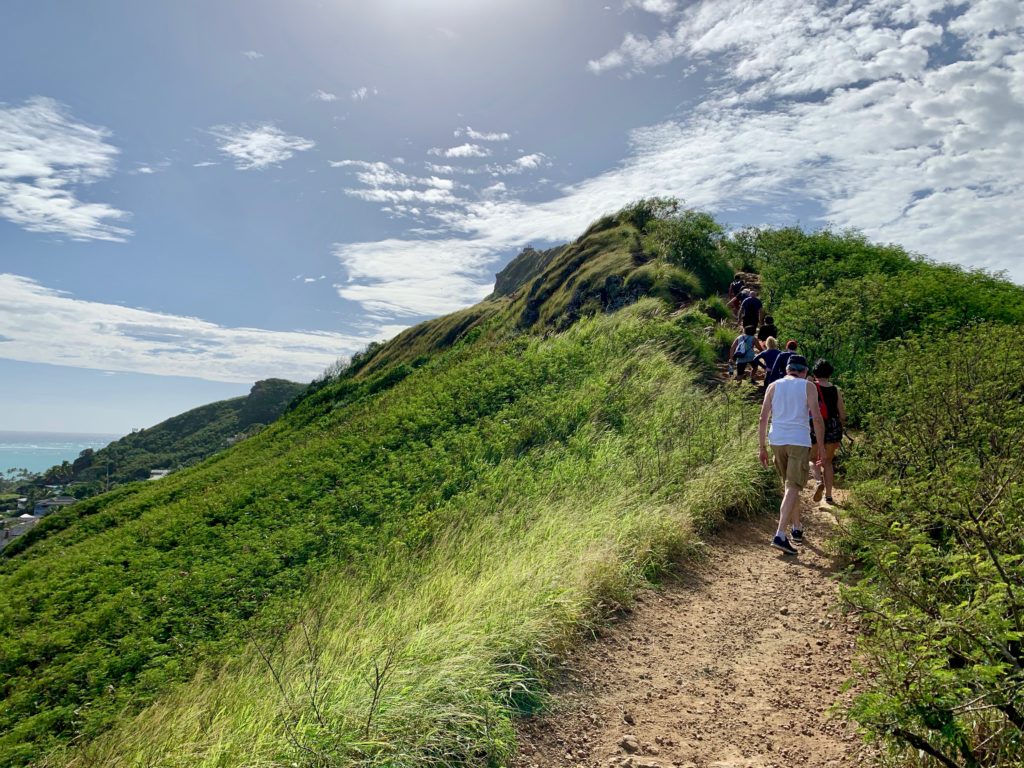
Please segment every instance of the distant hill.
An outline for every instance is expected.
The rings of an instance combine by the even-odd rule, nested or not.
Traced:
[[[257,432],[278,418],[292,400],[305,389],[306,385],[279,379],[267,379],[254,384],[248,395],[204,405],[168,419],[152,427],[132,433],[97,451],[86,450],[73,462],[65,462],[43,473],[40,484],[73,484],[68,490],[79,498],[89,497],[126,482],[147,479],[153,469],[176,470],[196,464],[213,454]]]

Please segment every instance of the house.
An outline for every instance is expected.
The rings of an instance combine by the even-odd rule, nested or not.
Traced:
[[[163,478],[170,474],[173,471],[169,469],[150,469],[150,475],[149,480],[154,480]]]
[[[78,500],[69,496],[58,496],[40,500],[36,502],[33,512],[34,516],[43,517],[59,509],[75,503]]]
[[[5,519],[0,522],[0,550],[2,550],[16,538],[32,529],[38,522],[39,518],[28,514],[24,514],[18,517]]]

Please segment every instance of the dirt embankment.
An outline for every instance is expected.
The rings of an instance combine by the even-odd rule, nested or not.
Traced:
[[[864,760],[863,747],[851,728],[830,712],[850,671],[856,631],[838,611],[834,565],[822,545],[835,521],[831,514],[804,498],[807,539],[798,557],[785,556],[768,546],[776,521],[765,519],[738,523],[725,528],[709,544],[709,557],[662,590],[642,593],[633,611],[568,662],[570,672],[552,713],[522,721],[516,768],[587,767],[614,768],[767,768],[801,766],[824,768],[856,765]]]

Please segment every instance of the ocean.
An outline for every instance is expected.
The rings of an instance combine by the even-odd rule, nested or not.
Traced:
[[[0,431],[0,473],[12,468],[25,468],[33,472],[40,472],[60,464],[65,460],[72,461],[86,448],[98,449],[121,437],[121,435],[106,434]]]

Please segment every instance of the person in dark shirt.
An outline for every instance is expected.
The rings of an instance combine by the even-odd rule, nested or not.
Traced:
[[[744,287],[744,281],[741,273],[736,273],[733,280],[729,285],[728,294],[730,300],[739,296],[740,292]]]
[[[738,315],[739,307],[742,300],[741,292],[744,290],[744,281],[741,273],[736,273],[733,280],[730,284],[728,290],[728,305],[735,315]]]
[[[740,324],[742,327],[751,326],[757,327],[761,322],[763,310],[763,305],[761,301],[758,297],[756,291],[750,290],[749,295],[743,301],[740,306]]]
[[[840,389],[830,381],[834,371],[833,366],[824,359],[818,359],[813,368],[814,382],[818,392],[819,404],[823,406],[825,456],[820,470],[815,466],[815,478],[817,482],[813,500],[818,503],[824,494],[827,505],[835,505],[832,497],[834,478],[833,461],[843,439],[843,428],[846,421],[845,403]]]
[[[755,372],[759,367],[764,369],[764,378],[767,386],[768,378],[776,360],[782,352],[778,348],[777,341],[773,335],[764,340],[765,348],[754,359],[752,363],[752,378]]]
[[[790,339],[786,345],[786,350],[778,355],[769,372],[765,380],[766,387],[775,381],[784,377],[789,358],[795,354],[798,346],[797,341]]]
[[[778,337],[778,332],[774,322],[774,318],[771,316],[765,315],[763,323],[758,330],[756,335],[759,341],[763,343],[766,342],[769,337]]]

